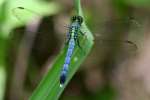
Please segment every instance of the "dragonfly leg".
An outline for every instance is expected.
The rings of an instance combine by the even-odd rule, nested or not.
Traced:
[[[76,39],[76,42],[79,48],[82,49],[81,45],[80,44],[79,39]]]
[[[79,40],[79,34],[75,34],[74,37],[75,43],[79,46],[77,47],[81,48]]]
[[[82,52],[84,55],[85,53],[85,52],[81,46],[80,45],[79,39],[80,38],[76,37],[74,39],[76,43]]]
[[[87,40],[86,32],[81,32],[83,31],[79,30],[79,34],[80,32],[79,37],[82,35],[85,39],[86,38]]]
[[[70,29],[70,26],[64,25],[65,28]]]
[[[85,35],[85,31],[84,34],[80,29],[79,32],[83,37]]]

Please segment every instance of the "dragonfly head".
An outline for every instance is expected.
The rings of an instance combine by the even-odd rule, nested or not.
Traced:
[[[72,22],[76,22],[75,21],[79,23],[81,25],[83,21],[83,18],[80,16],[73,16],[71,19]]]

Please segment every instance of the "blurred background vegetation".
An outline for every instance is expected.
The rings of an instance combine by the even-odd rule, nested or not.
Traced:
[[[150,65],[149,61],[150,57],[150,49],[149,45],[150,39],[150,28],[149,30],[150,23],[149,19],[150,15],[150,0],[81,0],[86,22],[93,33],[95,37],[95,43],[91,53],[67,86],[60,98],[60,100],[131,100],[150,100]],[[26,0],[22,1],[18,0],[0,0],[0,71],[0,100],[27,100],[39,83],[45,73],[49,70],[54,58],[58,55],[60,51],[64,46],[67,29],[66,27],[70,21],[70,16],[74,15],[73,0]],[[20,10],[16,7],[24,7],[26,10]],[[132,40],[132,44],[128,42]]]

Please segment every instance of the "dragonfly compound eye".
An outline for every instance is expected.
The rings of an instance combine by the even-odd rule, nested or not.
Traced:
[[[75,22],[77,20],[77,16],[73,16],[71,19],[72,22]]]
[[[73,16],[71,20],[73,21],[71,22],[75,22],[76,21],[80,24],[82,24],[83,20],[84,19],[80,16]]]
[[[77,19],[80,24],[82,24],[83,20],[84,19],[80,16],[77,16]]]

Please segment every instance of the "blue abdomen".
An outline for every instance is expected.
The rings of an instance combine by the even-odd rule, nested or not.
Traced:
[[[64,66],[63,64],[63,68],[61,72],[60,81],[60,85],[63,85],[65,83],[68,72],[69,68],[69,66],[71,59],[72,54],[74,49],[75,43],[74,38],[71,38],[70,42],[69,40],[69,44],[66,56]]]

